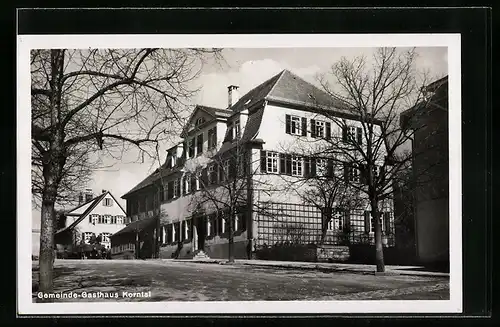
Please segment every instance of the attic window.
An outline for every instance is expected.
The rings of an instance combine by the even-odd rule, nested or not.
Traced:
[[[244,105],[248,105],[251,101],[253,99],[250,99],[246,101]]]
[[[198,126],[204,123],[205,122],[205,118],[203,117],[201,117],[197,119],[195,123],[195,126]]]
[[[311,99],[315,100],[314,94],[313,96],[311,93],[308,93],[308,97]]]

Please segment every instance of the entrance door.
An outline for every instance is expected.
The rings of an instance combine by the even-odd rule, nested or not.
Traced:
[[[202,250],[204,251],[206,232],[206,228],[205,217],[201,216],[200,216],[196,218],[197,236],[197,248],[198,250]]]

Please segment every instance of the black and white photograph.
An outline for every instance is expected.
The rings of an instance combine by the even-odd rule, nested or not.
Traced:
[[[403,34],[215,35],[132,35],[18,36],[18,200],[18,292],[20,313],[334,313],[379,312],[454,313],[462,311],[460,101],[460,34]]]

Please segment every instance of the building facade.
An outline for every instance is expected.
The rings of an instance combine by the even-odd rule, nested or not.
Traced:
[[[165,164],[123,196],[127,203],[127,215],[132,222],[148,219],[156,222],[150,224],[154,253],[161,258],[189,258],[201,250],[213,258],[228,258],[229,222],[228,217],[232,217],[234,241],[234,254],[236,258],[250,258],[261,249],[282,243],[307,245],[374,244],[374,231],[369,202],[364,198],[356,208],[335,207],[331,214],[332,218],[326,227],[326,235],[322,237],[322,228],[325,212],[321,206],[308,203],[303,195],[310,187],[307,181],[308,176],[340,177],[361,183],[361,172],[354,166],[334,164],[338,160],[314,154],[334,139],[344,143],[348,132],[359,139],[360,124],[355,115],[340,101],[285,69],[240,98],[237,86],[228,86],[228,109],[197,106],[181,135],[183,141],[169,149]],[[384,245],[389,247],[394,245],[394,221],[392,213],[392,201],[386,199],[380,205]],[[349,130],[344,130],[331,120],[332,115],[348,122]],[[135,243],[133,232],[127,244]],[[117,248],[128,241],[115,242]]]
[[[79,199],[81,204],[68,211],[60,213],[58,220],[58,229],[55,235],[55,243],[59,251],[64,251],[68,253],[74,252],[76,248],[84,244],[90,245],[93,238],[99,237],[101,245],[107,249],[111,249],[111,235],[122,229],[126,226],[127,222],[126,212],[109,191],[103,190],[100,195],[94,196],[88,189]]]
[[[401,118],[401,123],[408,124],[415,130],[412,144],[413,160],[413,168],[415,208],[415,227],[417,254],[419,262],[426,264],[449,264],[449,154],[448,119],[448,78],[447,76],[432,83],[426,87],[427,100],[421,104],[402,113]]]

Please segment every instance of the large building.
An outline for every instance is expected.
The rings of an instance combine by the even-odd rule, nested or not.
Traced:
[[[165,164],[121,197],[127,201],[127,215],[133,223],[112,237],[112,256],[119,257],[127,255],[136,257],[187,258],[202,250],[211,258],[226,258],[228,254],[228,220],[224,219],[233,207],[234,252],[235,258],[247,258],[263,249],[281,242],[307,245],[319,243],[322,232],[322,208],[305,201],[302,195],[308,187],[306,182],[303,186],[292,187],[296,181],[312,174],[334,174],[330,159],[304,155],[308,151],[337,137],[341,143],[345,133],[359,134],[361,126],[355,114],[342,102],[288,71],[284,70],[240,97],[237,86],[228,86],[228,108],[197,106],[181,134],[183,141],[169,149]],[[354,210],[334,210],[334,217],[328,225],[323,243],[333,245],[342,243],[338,235],[343,231],[349,234],[350,244],[374,244],[374,238],[369,203],[365,201]],[[380,206],[384,245],[389,247],[394,245],[392,201],[386,200]],[[356,179],[360,175],[345,165],[338,172],[347,178]],[[349,131],[344,131],[330,120],[333,115],[348,122]]]
[[[74,208],[65,212],[61,212],[57,220],[57,230],[55,234],[55,243],[59,251],[64,251],[69,253],[74,252],[76,247],[82,244],[89,244],[93,237],[100,237],[100,244],[108,249],[112,248],[110,239],[111,235],[125,227],[127,222],[126,212],[109,191],[103,190],[100,195],[94,196],[91,190],[87,190],[80,195],[79,200],[80,204]]]
[[[401,114],[401,124],[409,124],[415,131],[412,144],[413,160],[413,176],[415,184],[415,227],[417,254],[419,262],[426,264],[449,264],[449,199],[448,114],[448,75],[432,83],[425,88],[426,99],[416,106],[407,110]]]

